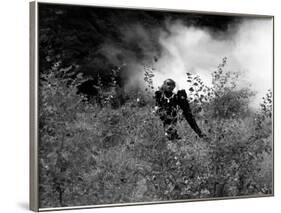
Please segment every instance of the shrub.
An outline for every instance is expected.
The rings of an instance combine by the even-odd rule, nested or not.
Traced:
[[[178,127],[182,140],[170,142],[165,138],[162,122],[152,111],[153,104],[152,93],[139,90],[133,91],[124,103],[115,106],[105,98],[109,96],[105,88],[100,90],[101,103],[95,100],[90,103],[81,95],[77,93],[77,87],[87,79],[80,75],[74,79],[58,77],[54,71],[45,73],[40,76],[40,101],[39,105],[40,127],[39,166],[40,190],[40,207],[45,207],[137,202],[183,199],[265,194],[272,194],[272,125],[271,121],[272,101],[271,91],[267,94],[263,100],[260,111],[246,114],[248,110],[248,103],[252,92],[247,89],[236,89],[228,78],[219,76],[229,76],[223,72],[223,66],[219,66],[212,88],[205,86],[199,77],[188,75],[187,80],[198,84],[194,86],[192,106],[195,111],[201,106],[203,113],[197,117],[198,124],[208,136],[208,141],[198,138],[185,120],[179,118]],[[115,95],[117,85],[112,85],[112,94]],[[196,92],[208,95],[206,96],[196,96]],[[145,102],[137,101],[136,97]],[[149,80],[149,86],[154,82]],[[153,78],[152,72],[149,78]]]

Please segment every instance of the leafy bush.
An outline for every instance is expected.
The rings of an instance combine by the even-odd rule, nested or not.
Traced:
[[[214,80],[211,88],[205,86],[199,76],[188,75],[187,81],[193,85],[189,95],[192,109],[200,114],[197,118],[198,124],[208,136],[208,141],[197,137],[185,120],[180,119],[178,123],[178,130],[183,139],[171,142],[166,139],[161,121],[152,111],[153,104],[151,93],[140,90],[136,91],[138,95],[133,94],[127,97],[127,101],[121,104],[115,104],[113,100],[118,101],[117,94],[118,84],[107,88],[99,87],[100,100],[94,99],[90,102],[82,95],[77,93],[77,87],[88,79],[79,74],[75,79],[69,77],[55,75],[66,68],[58,66],[40,76],[40,106],[39,110],[40,122],[40,142],[39,147],[40,169],[39,173],[40,183],[40,207],[45,207],[137,202],[184,199],[266,194],[272,193],[272,96],[270,91],[266,96],[261,105],[261,110],[254,113],[248,113],[249,98],[254,94],[248,89],[237,89],[235,83],[238,76],[223,71],[226,59],[213,76]],[[153,72],[149,68],[146,75],[149,89],[153,89]]]

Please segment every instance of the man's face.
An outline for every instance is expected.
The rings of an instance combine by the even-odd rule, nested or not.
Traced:
[[[166,81],[165,84],[165,88],[167,92],[172,92],[173,91],[175,87],[174,82],[170,81]]]

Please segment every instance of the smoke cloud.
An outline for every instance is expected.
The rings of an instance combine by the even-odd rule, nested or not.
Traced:
[[[186,72],[198,74],[207,86],[211,84],[211,74],[221,62],[223,57],[228,57],[226,69],[232,71],[236,71],[241,72],[241,80],[238,87],[245,87],[251,85],[251,89],[257,92],[256,97],[251,101],[251,106],[256,108],[268,89],[272,89],[273,55],[272,20],[262,20],[248,20],[243,22],[238,26],[236,31],[230,37],[228,33],[226,36],[220,35],[216,39],[209,30],[195,27],[187,27],[179,22],[170,24],[170,28],[171,34],[162,33],[158,39],[163,48],[163,52],[159,62],[155,65],[158,71],[155,77],[155,83],[158,87],[167,78],[173,78],[177,83],[179,89],[187,89],[188,85],[186,81]]]
[[[149,64],[155,68],[154,86],[159,87],[165,79],[170,78],[174,79],[177,84],[177,89],[189,89],[186,77],[186,72],[199,75],[206,85],[211,85],[211,74],[217,67],[221,63],[223,58],[227,57],[227,63],[226,70],[233,71],[241,73],[241,80],[238,87],[249,87],[257,93],[251,103],[252,108],[257,108],[262,98],[266,93],[268,89],[272,89],[273,57],[273,27],[271,19],[260,19],[248,18],[234,25],[230,24],[227,30],[214,33],[212,29],[205,27],[187,26],[179,20],[166,21],[165,26],[165,31],[162,27],[151,29],[147,29],[139,23],[134,26],[129,26],[122,28],[123,40],[121,46],[115,43],[107,42],[104,46],[102,50],[104,54],[108,59],[116,64],[124,65],[124,69],[127,77],[127,86],[132,86],[143,85],[143,64]]]

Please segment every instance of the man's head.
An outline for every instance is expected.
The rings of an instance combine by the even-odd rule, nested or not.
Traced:
[[[167,79],[163,82],[163,86],[162,87],[164,91],[168,92],[172,92],[174,89],[176,85],[175,81],[171,79]]]

